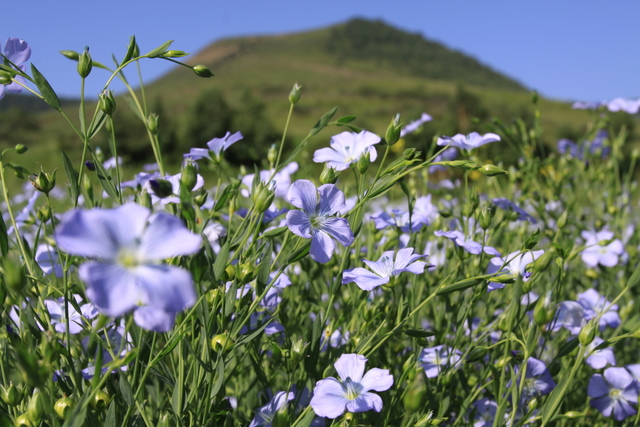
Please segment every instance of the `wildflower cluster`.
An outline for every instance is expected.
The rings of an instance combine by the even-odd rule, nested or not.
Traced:
[[[232,167],[225,157],[231,144],[247,144],[239,128],[199,141],[174,164],[163,157],[158,120],[137,97],[130,103],[147,129],[155,164],[142,166],[119,154],[115,135],[108,161],[92,139],[111,118],[117,98],[104,92],[92,120],[82,120],[76,129],[83,156],[61,155],[65,176],[42,162],[39,175],[16,163],[25,147],[4,150],[0,155],[0,177],[3,200],[0,227],[2,330],[0,334],[0,425],[204,425],[294,426],[351,425],[472,425],[476,426],[569,425],[607,425],[611,420],[635,422],[640,389],[639,318],[633,304],[640,296],[638,220],[630,203],[637,188],[633,168],[622,168],[624,133],[600,119],[580,143],[562,140],[553,156],[534,157],[541,140],[540,112],[529,130],[522,121],[510,127],[496,119],[485,134],[429,135],[423,124],[436,119],[425,113],[405,126],[396,115],[382,137],[357,127],[352,115],[334,119],[336,108],[327,112],[289,154],[282,156],[286,134],[263,163],[250,169]],[[2,51],[0,95],[27,87],[64,116],[55,92],[35,67],[25,72],[31,51],[26,41],[9,38]],[[124,59],[110,73],[119,78],[130,63],[147,59],[176,59],[187,54],[166,44],[142,55],[133,37]],[[486,158],[484,145],[515,142],[517,165],[504,165]],[[78,63],[77,71],[84,80],[98,63],[86,52],[63,52]],[[410,148],[401,154],[392,150],[410,133],[412,138],[424,138],[430,157]],[[609,111],[637,111],[633,101],[608,102]],[[301,150],[312,141],[316,146],[312,164],[303,164]],[[288,97],[292,108],[304,102],[298,83]],[[203,78],[214,75],[204,66],[184,65]],[[18,179],[32,175],[28,185],[19,187],[6,171],[15,170]]]

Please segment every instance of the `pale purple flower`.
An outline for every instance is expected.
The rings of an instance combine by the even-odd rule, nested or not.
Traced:
[[[291,183],[291,175],[297,171],[299,167],[298,162],[293,162],[288,164],[274,175],[272,170],[263,170],[259,172],[260,176],[260,180],[264,185],[275,183],[275,196],[279,198],[284,198],[287,196]],[[255,174],[248,174],[243,177],[241,181],[246,188],[241,189],[241,194],[245,197],[249,197],[251,193],[250,192]]]
[[[37,247],[35,256],[35,260],[45,275],[55,274],[56,277],[63,277],[63,271],[62,267],[59,262],[59,255],[56,249],[50,245],[46,244],[42,244]]]
[[[458,153],[458,149],[455,147],[449,147],[443,151],[443,152],[436,156],[433,162],[436,163],[444,161],[449,161],[453,160],[457,157]],[[429,173],[434,173],[440,171],[444,171],[447,169],[446,166],[440,165],[434,165],[429,167]]]
[[[504,257],[497,257],[490,260],[488,268],[488,274],[498,273],[503,274],[520,275],[524,282],[528,280],[531,274],[528,270],[528,266],[532,263],[544,253],[544,250],[539,250],[537,251],[532,251],[520,252],[522,251],[513,252]],[[489,281],[489,291],[505,287],[503,283],[493,282]]]
[[[572,104],[572,108],[575,109],[580,109],[584,110],[589,109],[596,109],[606,104],[606,102],[602,101],[591,102],[579,101]]]
[[[332,137],[330,142],[331,148],[326,147],[315,151],[313,161],[317,163],[322,163],[327,162],[329,167],[333,168],[339,171],[347,169],[351,164],[357,162],[364,154],[369,154],[369,158],[372,162],[376,159],[377,155],[374,145],[379,143],[381,139],[376,135],[370,132],[364,130],[359,133],[350,132],[346,131]]]
[[[271,427],[273,419],[278,411],[286,407],[288,403],[295,398],[294,392],[288,392],[280,391],[275,394],[268,404],[258,409],[254,418],[248,427]]]
[[[525,379],[523,387],[523,393],[522,397],[527,400],[536,396],[540,396],[548,394],[555,388],[556,384],[552,378],[544,362],[540,360],[531,357],[526,360],[526,366]]]
[[[419,362],[421,362],[426,375],[429,378],[436,378],[444,369],[455,368],[459,367],[462,353],[459,351],[443,345],[439,345],[437,346],[423,349],[419,357]]]
[[[498,404],[494,401],[487,398],[483,398],[473,403],[471,411],[470,411],[473,416],[473,427],[492,427],[494,422],[498,407]]]
[[[380,412],[383,405],[382,399],[370,390],[381,392],[387,390],[393,385],[394,379],[387,369],[374,368],[364,374],[365,364],[368,360],[364,356],[355,354],[343,354],[334,365],[340,378],[328,377],[316,383],[310,405],[318,416],[335,419],[346,411],[351,412],[363,412],[373,410]]]
[[[131,203],[112,209],[74,210],[66,213],[56,231],[56,240],[60,249],[71,254],[96,259],[80,265],[79,276],[87,286],[86,296],[104,315],[117,317],[136,309],[134,318],[139,325],[148,329],[165,332],[171,328],[177,313],[195,304],[196,296],[190,273],[180,267],[159,263],[164,259],[196,253],[201,246],[202,238],[190,232],[177,217],[161,212],[150,217],[151,213],[147,208]]]
[[[613,306],[606,298],[602,296],[594,289],[590,289],[582,293],[578,294],[578,302],[584,309],[585,319],[588,321],[603,313],[599,321],[600,331],[604,330],[607,326],[615,329],[620,325],[621,321],[618,311],[618,306],[614,304]]]
[[[288,195],[290,203],[303,210],[290,210],[286,216],[287,225],[294,234],[304,238],[311,239],[310,257],[320,263],[327,263],[331,258],[335,248],[334,239],[338,241],[342,246],[348,247],[355,241],[347,219],[332,216],[344,207],[344,193],[332,184],[326,184],[316,188],[310,180],[298,180],[291,185]]]
[[[125,357],[133,348],[131,335],[128,333],[125,334],[125,323],[123,319],[117,325],[112,323],[98,333],[99,339],[103,342],[102,347],[102,366],[101,373],[104,374],[108,369],[105,365],[115,360],[112,355],[115,355],[121,358]],[[95,367],[93,363],[89,363],[87,368],[81,370],[81,374],[85,380],[89,380],[95,375]],[[89,348],[90,338],[87,337],[82,340],[82,344],[85,348]],[[129,366],[125,365],[112,372],[122,371],[126,372]]]
[[[79,313],[71,302],[68,303],[68,309],[69,317],[68,321],[65,314],[65,298],[61,297],[56,300],[45,300],[44,302],[51,319],[51,323],[56,331],[60,333],[66,333],[66,325],[69,324],[69,334],[77,334],[83,330],[87,325],[89,320],[95,318],[99,313],[91,303],[87,303],[80,306],[80,311]],[[82,299],[78,294],[73,296],[77,306],[81,303]]]
[[[19,70],[24,71],[25,69],[25,63],[29,60],[31,53],[31,48],[24,40],[12,37],[6,41],[4,49],[4,54],[3,56],[15,65]],[[14,81],[7,85],[0,85],[0,100],[4,97],[5,93],[18,93],[22,92],[23,88],[22,86]],[[24,84],[25,80],[23,76],[17,75],[13,79]]]
[[[377,262],[366,260],[362,260],[372,271],[359,267],[353,269],[345,270],[343,274],[342,284],[355,282],[357,286],[366,291],[370,291],[379,286],[389,283],[391,278],[399,275],[403,272],[410,272],[416,274],[422,274],[428,263],[419,260],[427,255],[413,254],[414,248],[405,248],[399,250],[395,255],[393,251],[386,251]]]
[[[420,118],[408,124],[401,129],[400,137],[403,137],[418,130],[423,124],[427,122],[432,121],[432,117],[428,114],[423,112]]]
[[[488,133],[484,135],[481,135],[476,132],[473,132],[467,135],[459,134],[452,137],[444,136],[438,138],[437,145],[442,146],[452,145],[451,146],[466,150],[471,150],[492,142],[500,141],[501,140],[499,135],[492,133]]]
[[[445,237],[447,238],[466,251],[472,254],[477,255],[484,251],[487,254],[495,256],[500,258],[500,252],[494,248],[489,246],[484,246],[479,243],[466,238],[462,232],[456,230],[448,231],[443,231],[435,231],[434,234],[439,237]]]
[[[613,347],[608,347],[593,351],[597,347],[605,341],[599,337],[595,337],[591,344],[589,344],[589,350],[593,352],[585,359],[585,363],[594,369],[602,369],[608,365],[615,366],[616,364],[616,359],[613,351]]]
[[[580,234],[585,241],[586,248],[581,252],[581,257],[584,263],[590,268],[594,268],[600,265],[607,267],[613,267],[617,265],[619,261],[619,257],[623,255],[625,251],[621,241],[617,239],[611,241],[610,240],[614,238],[614,233],[608,230],[603,230],[599,232],[585,230]],[[610,241],[607,245],[599,245],[603,241]]]
[[[152,203],[154,204],[160,201],[163,206],[169,203],[180,203],[180,197],[179,199],[181,177],[182,173],[178,173],[178,174],[162,178],[172,184],[172,195],[165,197],[159,197],[153,189],[152,180],[147,180],[143,186],[147,191],[150,194]],[[192,192],[198,190],[204,186],[204,178],[199,174],[197,174],[195,186],[191,190]]]
[[[611,100],[606,103],[607,109],[612,112],[617,112],[621,111],[625,112],[629,114],[637,114],[640,109],[640,99],[627,99],[619,97]]]
[[[220,162],[220,154],[227,149],[233,144],[243,138],[242,134],[239,132],[232,134],[228,131],[223,138],[214,138],[207,143],[208,149],[200,148],[192,148],[188,154],[184,154],[185,159],[199,160],[205,158],[211,161]]]
[[[550,326],[553,331],[558,331],[563,327],[570,331],[571,335],[577,335],[585,324],[586,325],[587,321],[585,317],[583,306],[577,302],[573,301],[564,301],[559,304],[555,317]]]
[[[149,180],[162,178],[159,172],[140,172],[135,175],[134,179],[129,181],[125,181],[121,183],[121,187],[125,188],[126,187],[131,188],[138,191],[142,189]]]
[[[398,227],[403,233],[418,232],[425,224],[420,216],[410,216],[408,212],[398,209],[392,209],[390,214],[384,211],[371,215],[370,219],[374,222],[376,229],[383,229],[387,227]]]
[[[588,394],[591,398],[590,405],[602,413],[605,417],[609,417],[613,414],[614,419],[621,421],[628,417],[636,414],[636,409],[632,406],[638,404],[638,384],[627,370],[623,368],[610,367],[604,371],[604,375],[598,374],[594,374],[591,378],[588,385]]]
[[[491,200],[493,204],[502,209],[508,211],[515,211],[518,215],[518,220],[531,222],[529,223],[536,224],[536,219],[523,209],[512,201],[505,198],[495,198]]]

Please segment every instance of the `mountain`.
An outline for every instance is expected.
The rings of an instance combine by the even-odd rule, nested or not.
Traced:
[[[477,123],[488,123],[494,116],[506,121],[519,116],[529,123],[534,115],[529,91],[519,82],[496,71],[467,55],[452,50],[419,34],[409,33],[381,21],[372,21],[358,18],[330,27],[300,33],[232,38],[216,41],[201,51],[187,57],[188,64],[206,64],[216,75],[208,79],[199,78],[183,67],[178,67],[144,88],[152,110],[161,114],[161,128],[169,131],[164,143],[172,155],[187,152],[190,147],[201,146],[214,136],[222,136],[226,130],[246,132],[253,143],[248,153],[236,152],[238,156],[246,154],[249,160],[262,160],[267,146],[278,139],[278,132],[283,129],[289,107],[288,94],[296,81],[302,86],[302,98],[295,108],[288,135],[293,141],[303,137],[323,113],[335,106],[339,106],[338,116],[357,115],[355,125],[382,135],[393,115],[400,112],[405,123],[417,118],[425,111],[433,116],[434,121],[426,125],[423,140],[426,145],[434,133],[450,134],[484,129]],[[539,103],[548,144],[554,144],[559,137],[579,138],[584,132],[588,116],[587,112],[572,110],[568,104],[540,98]],[[130,113],[124,125],[116,125],[119,138],[125,138],[125,154],[140,162],[149,154],[145,131]],[[72,137],[53,137],[50,131],[47,139],[68,150],[76,149]],[[129,109],[123,99],[119,99],[116,114],[122,115]],[[324,133],[313,140],[311,145],[326,145],[328,138]],[[207,113],[207,103],[216,107]],[[330,130],[335,134],[345,128]]]

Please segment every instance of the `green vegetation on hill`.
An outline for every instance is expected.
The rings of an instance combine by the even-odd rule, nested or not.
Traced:
[[[518,83],[469,57],[416,34],[410,34],[382,22],[356,19],[332,27],[294,34],[238,38],[222,40],[187,58],[189,63],[207,65],[216,75],[210,79],[200,79],[180,66],[144,88],[148,99],[152,101],[148,111],[159,114],[164,136],[163,150],[178,161],[192,147],[203,147],[210,138],[223,136],[226,130],[245,134],[244,149],[238,147],[231,153],[239,163],[260,162],[271,143],[279,139],[288,111],[288,94],[294,82],[302,84],[302,99],[296,107],[288,135],[294,143],[302,139],[322,114],[336,105],[340,107],[338,115],[356,115],[355,125],[383,135],[391,117],[400,112],[405,124],[426,112],[435,117],[421,135],[413,136],[411,143],[427,150],[435,133],[450,135],[460,132],[487,131],[485,125],[495,117],[508,124],[517,116],[530,123],[534,113],[529,92]],[[58,158],[61,147],[72,156],[80,150],[81,143],[55,111],[39,114],[36,126],[0,115],[0,129],[7,126],[16,131],[0,132],[0,144],[5,147],[20,142]],[[540,99],[539,106],[545,131],[544,143],[551,147],[562,137],[579,138],[585,134],[589,112],[572,110],[568,103]],[[121,96],[118,100],[116,114],[127,117],[115,131],[128,161],[138,163],[152,160],[144,127]],[[634,125],[638,120],[621,113],[619,119],[631,132],[629,141],[635,142]],[[320,135],[311,141],[311,148],[326,146],[329,135]],[[107,151],[108,133],[103,129],[95,143]],[[0,104],[4,109],[16,104],[8,96]],[[67,109],[69,117],[78,117],[73,104]],[[509,159],[509,153],[500,152],[497,158]],[[32,110],[32,106],[21,106],[22,110]],[[128,70],[130,82],[134,75]]]

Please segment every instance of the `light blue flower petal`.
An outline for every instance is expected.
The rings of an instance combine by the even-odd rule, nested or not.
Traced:
[[[318,193],[316,188],[312,182],[304,179],[301,179],[294,182],[289,189],[288,194],[288,199],[290,203],[299,208],[309,215],[316,213],[316,208],[318,204]]]
[[[335,214],[345,207],[345,198],[344,193],[333,184],[324,184],[317,189],[320,196],[320,199],[318,215],[323,216],[329,216]]]
[[[25,41],[15,37],[11,37],[6,41],[5,46],[5,56],[12,62],[16,65],[19,66],[29,60],[31,55],[31,49],[29,45]]]
[[[186,228],[180,219],[167,213],[159,212],[152,220],[145,230],[140,241],[139,254],[142,261],[152,261],[175,257],[175,256],[188,255],[195,253],[200,249],[202,241],[202,237],[191,232]]]
[[[365,366],[367,359],[365,356],[356,354],[343,354],[334,364],[335,368],[339,375],[340,379],[344,382],[348,377],[354,382],[359,383],[363,377]]]
[[[363,393],[355,399],[348,401],[346,407],[347,411],[355,413],[368,411],[372,409],[377,412],[381,411],[383,404],[382,399],[378,395],[371,393]]]
[[[343,278],[342,283],[345,284],[355,282],[357,286],[366,291],[370,291],[389,282],[389,277],[381,277],[363,268],[358,267],[351,270],[346,270],[343,274]]]
[[[143,304],[171,312],[179,312],[192,306],[196,300],[196,295],[190,272],[179,267],[168,265],[144,265],[135,268],[135,275],[140,289],[144,296]]]
[[[335,246],[328,234],[322,231],[317,231],[313,233],[310,250],[310,255],[313,260],[322,264],[326,263],[331,259]]]
[[[391,375],[387,369],[373,368],[366,373],[360,382],[363,387],[363,391],[367,391],[372,390],[380,392],[388,390],[392,386],[394,382],[393,375]]]
[[[313,396],[310,402],[310,405],[317,416],[334,419],[344,413],[346,405],[348,401],[342,386],[340,382],[332,377],[330,377],[325,379],[318,381],[313,391]]]
[[[287,225],[291,231],[294,234],[304,238],[312,238],[311,229],[311,224],[309,218],[306,213],[298,210],[292,210],[287,212],[286,219]]]
[[[348,222],[345,218],[331,217],[323,220],[319,227],[320,230],[328,234],[339,242],[342,246],[346,247],[352,244],[354,240],[354,237]]]
[[[81,265],[79,269],[80,278],[87,284],[87,289],[86,294],[90,301],[103,313],[111,317],[118,317],[136,308],[139,302],[144,302],[145,295],[137,285],[135,275],[117,264],[93,262],[88,262]]]
[[[134,315],[134,319],[137,325],[144,329],[161,333],[170,331],[173,327],[175,322],[176,314],[175,312],[169,312],[150,306],[143,306],[135,310]]]
[[[133,246],[137,238],[141,235],[150,213],[149,209],[130,203],[111,210],[96,209],[90,210],[74,210],[66,213],[56,231],[56,240],[60,248],[70,254],[88,257],[95,257],[109,260],[113,260],[120,248]]]

